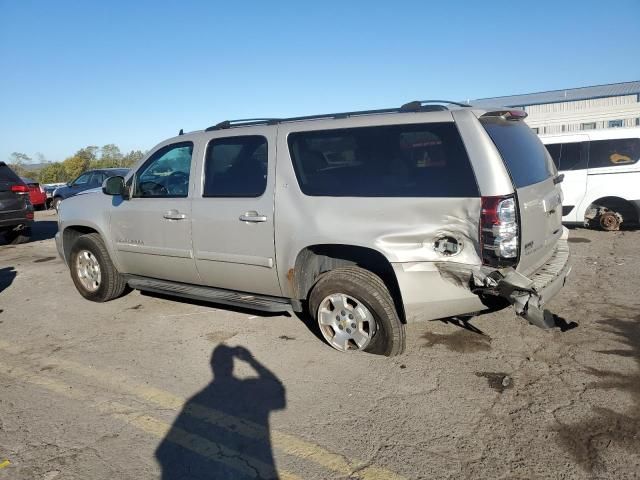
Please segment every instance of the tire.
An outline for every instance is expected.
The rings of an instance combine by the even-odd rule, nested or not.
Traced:
[[[323,274],[314,286],[309,297],[309,314],[315,319],[325,340],[334,348],[341,351],[358,350],[380,355],[393,356],[403,354],[405,347],[405,327],[398,314],[392,296],[382,280],[372,272],[358,267],[343,267]],[[375,326],[370,326],[368,332],[374,331],[372,335],[364,335],[369,337],[368,342],[362,342],[363,348],[359,347],[355,340],[347,340],[346,348],[337,347],[330,338],[333,332],[335,338],[342,334],[348,336],[352,333],[362,335],[363,323],[355,329],[346,329],[356,324],[349,320],[355,317],[363,318],[363,311],[367,314],[371,314]],[[341,297],[347,300],[343,305],[347,304],[345,309],[339,308],[331,310],[332,298]],[[328,319],[333,322],[334,314],[342,319],[336,321],[337,326],[327,324]]]
[[[122,296],[127,286],[125,278],[119,273],[110,259],[109,255],[104,243],[99,234],[91,233],[80,236],[72,246],[70,258],[70,270],[72,279],[79,293],[88,300],[96,302],[106,302]],[[97,276],[95,270],[96,264],[99,269]],[[100,278],[96,281],[91,281],[97,278]],[[92,274],[87,274],[88,270]]]
[[[52,202],[52,205],[54,209],[58,212],[59,206],[62,201],[63,200],[59,197],[55,197]]]
[[[31,227],[27,227],[20,230],[10,230],[5,232],[4,236],[7,243],[14,245],[25,243],[29,241],[32,234]]]

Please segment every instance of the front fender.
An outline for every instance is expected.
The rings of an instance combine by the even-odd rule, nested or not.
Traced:
[[[118,260],[110,234],[110,215],[111,197],[98,191],[68,198],[61,204],[59,212],[57,241],[59,251],[63,255],[63,259],[68,263],[68,258],[71,247],[68,243],[79,235],[70,233],[71,229],[81,234],[93,231],[99,234],[104,242],[111,260],[117,269],[121,271],[121,266]]]

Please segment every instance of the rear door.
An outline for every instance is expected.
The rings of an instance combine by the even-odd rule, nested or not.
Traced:
[[[619,197],[627,200],[636,201],[640,200],[640,138],[636,137],[603,139],[599,140],[592,139],[589,146],[589,156],[587,176],[587,197],[580,207],[582,211],[586,210],[592,202],[600,198],[610,196]]]
[[[520,259],[517,270],[527,274],[539,267],[552,255],[556,244],[562,233],[562,195],[560,184],[555,183],[557,172],[550,155],[538,137],[522,120],[506,119],[501,116],[486,115],[481,118],[481,122],[499,151],[510,174],[516,193],[519,208],[520,222]]]
[[[203,284],[215,287],[275,296],[280,296],[281,292],[276,267],[274,239],[274,207],[276,132],[275,127],[253,127],[250,134],[243,134],[240,129],[235,131],[223,130],[212,135],[206,147],[203,167],[202,190],[193,200],[192,226],[195,261]]]
[[[559,172],[564,175],[561,187],[563,194],[563,221],[572,222],[582,222],[584,218],[578,218],[578,207],[586,194],[587,181],[588,136],[584,135],[562,136],[562,141],[550,137],[543,140]]]

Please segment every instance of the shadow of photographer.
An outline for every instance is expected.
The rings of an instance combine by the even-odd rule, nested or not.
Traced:
[[[285,387],[274,374],[258,361],[243,347],[231,347],[219,344],[212,353],[211,362],[214,378],[205,388],[188,400],[178,417],[156,451],[156,457],[161,467],[163,480],[194,479],[240,479],[251,478],[278,479],[278,474],[274,462],[270,437],[269,416],[271,411],[286,408]],[[257,373],[257,377],[241,379],[234,376],[234,361],[244,361]]]

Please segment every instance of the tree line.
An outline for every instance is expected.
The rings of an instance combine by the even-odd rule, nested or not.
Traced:
[[[119,167],[124,168],[130,167],[144,156],[144,152],[137,150],[133,150],[124,155],[116,144],[107,144],[102,147],[88,146],[80,149],[73,155],[60,162],[54,162],[46,163],[41,169],[37,170],[28,168],[28,166],[33,159],[24,153],[16,152],[11,153],[8,164],[19,176],[32,178],[42,184],[67,182],[76,178],[85,171],[90,169]],[[44,157],[40,154],[36,154],[36,160],[44,164]]]

